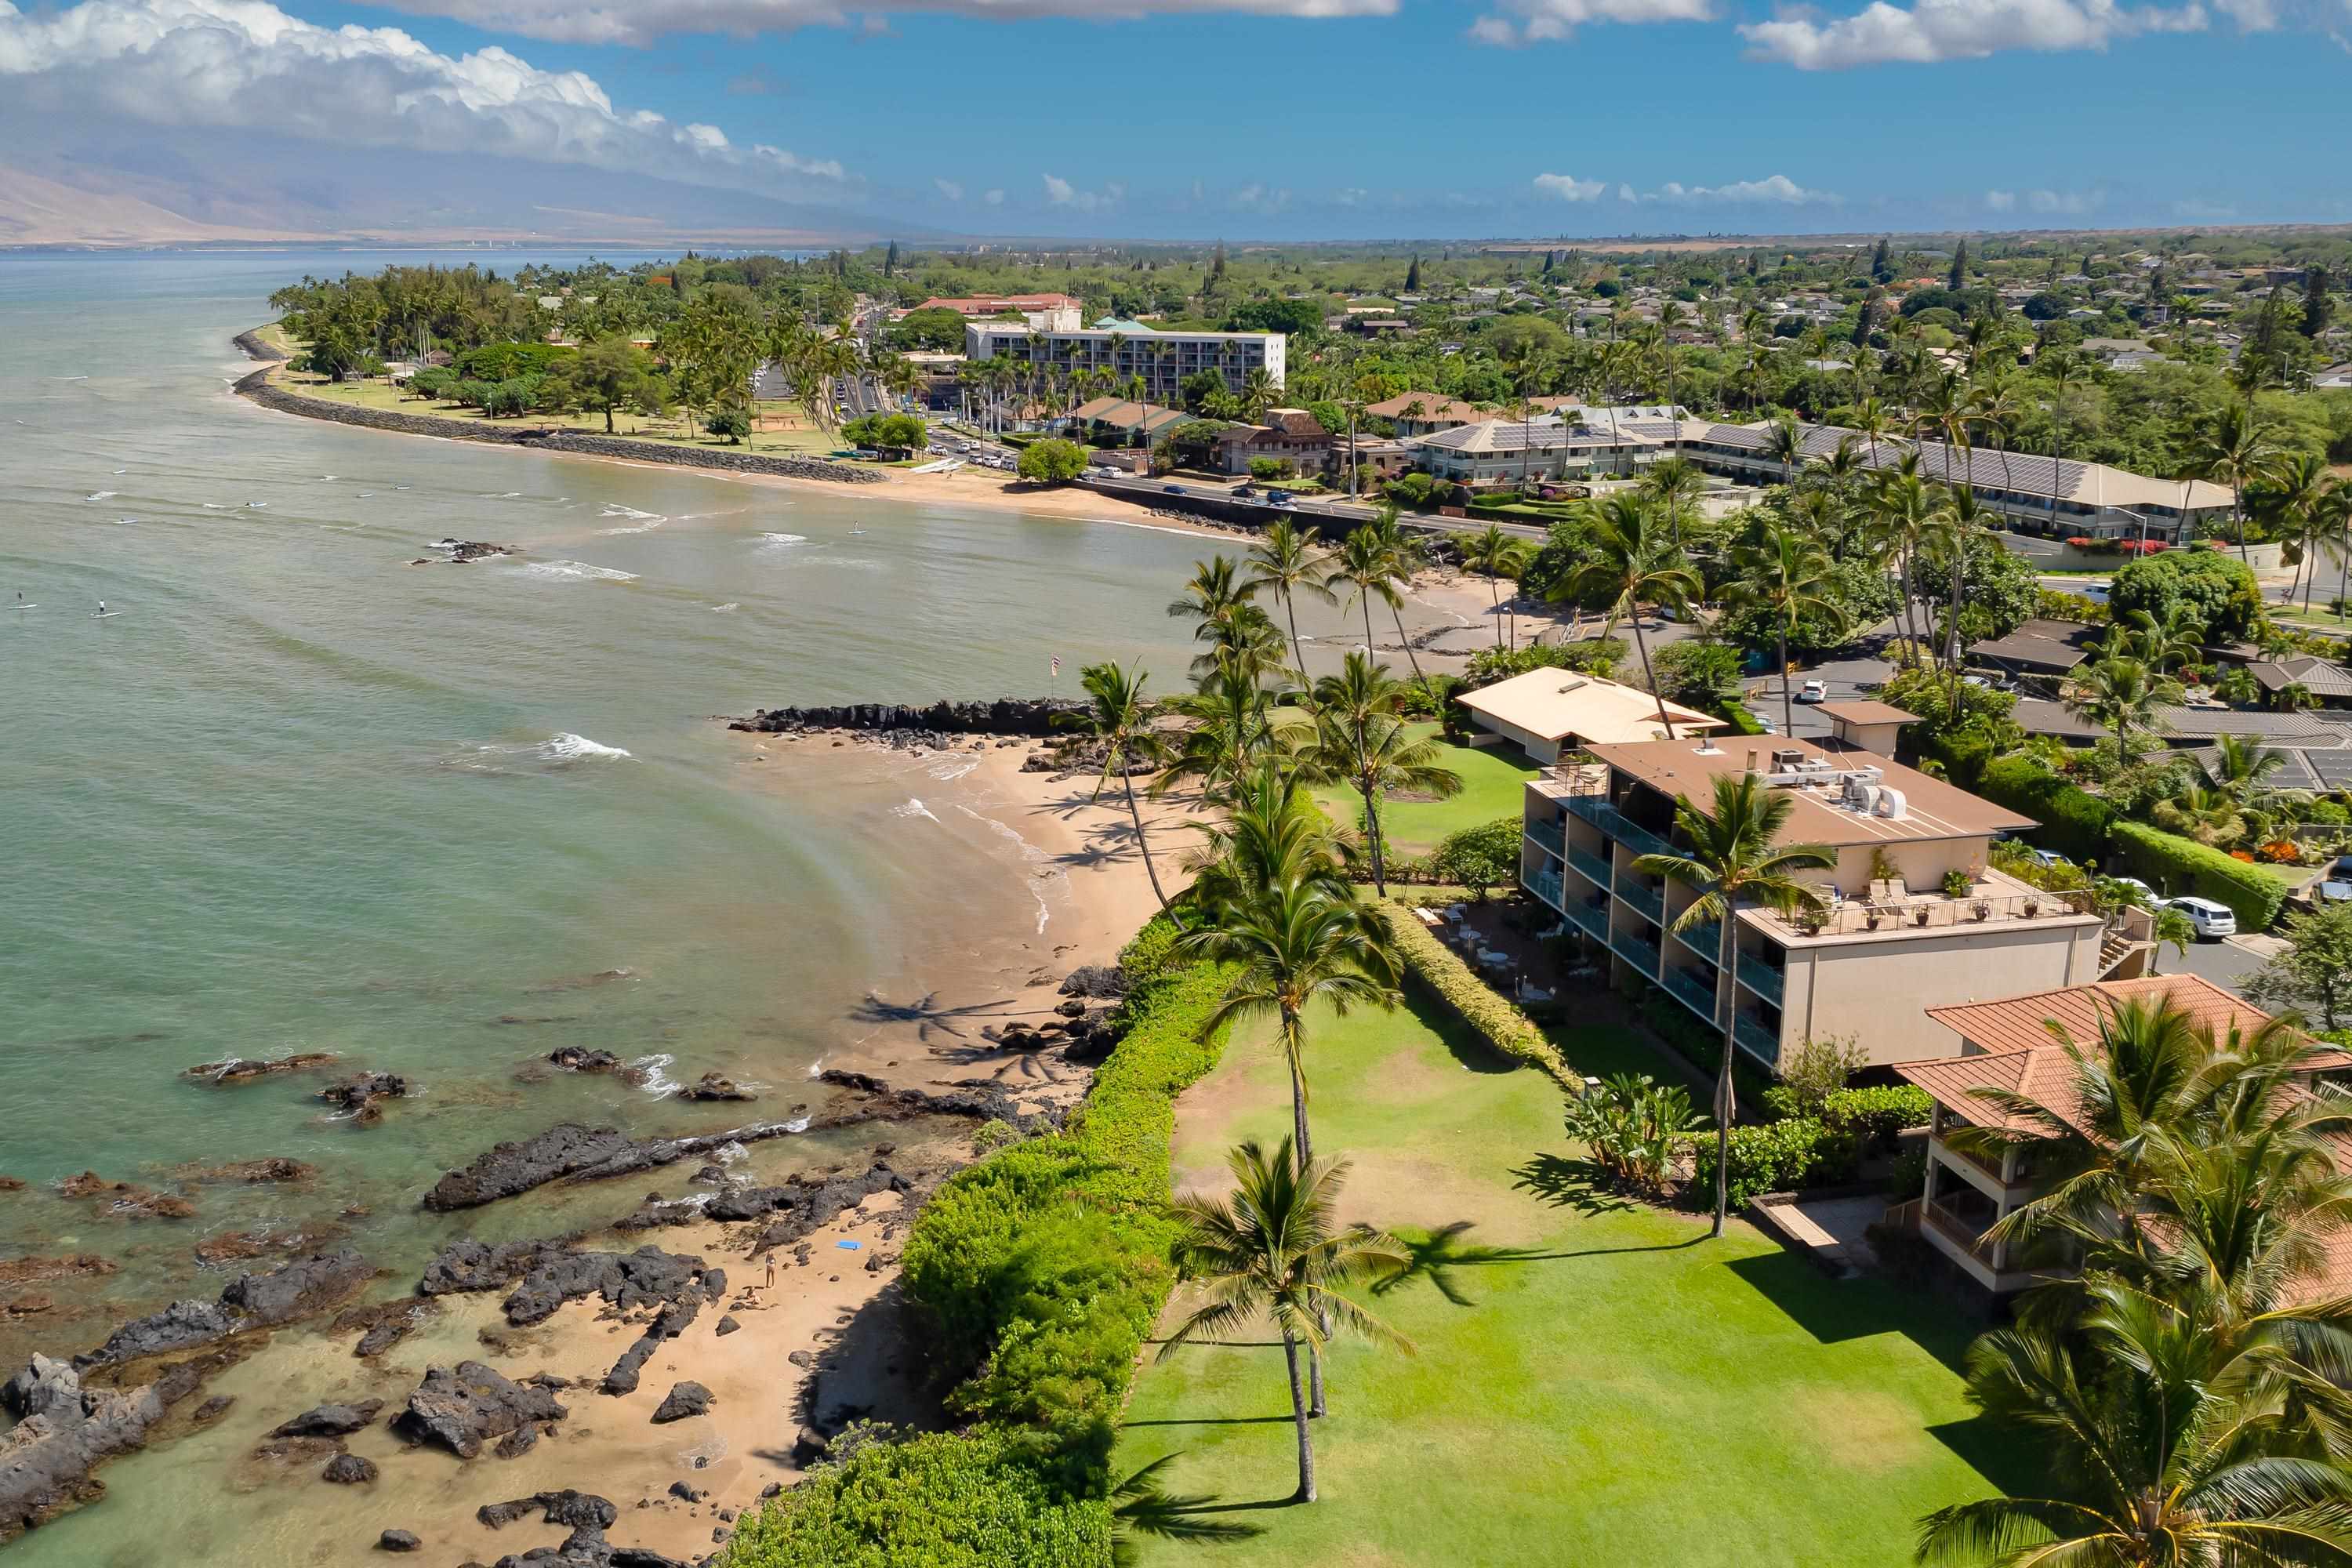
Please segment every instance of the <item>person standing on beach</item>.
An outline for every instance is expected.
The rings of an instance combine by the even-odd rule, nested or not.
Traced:
[[[765,1287],[772,1289],[776,1280],[776,1265],[773,1254],[770,1252],[766,1258],[765,1279]]]

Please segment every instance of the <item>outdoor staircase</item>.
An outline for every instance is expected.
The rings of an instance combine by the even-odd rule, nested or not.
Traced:
[[[2100,979],[2108,978],[2136,954],[2145,950],[2149,944],[2111,928],[2103,933],[2098,968]]]

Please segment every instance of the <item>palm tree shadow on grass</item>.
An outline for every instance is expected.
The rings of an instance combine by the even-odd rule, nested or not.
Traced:
[[[1512,1173],[1515,1190],[1528,1191],[1553,1207],[1572,1207],[1586,1216],[1629,1211],[1638,1206],[1633,1200],[1609,1188],[1600,1166],[1591,1161],[1539,1152]]]
[[[1113,1493],[1113,1563],[1132,1563],[1139,1536],[1147,1535],[1193,1545],[1231,1543],[1264,1533],[1262,1527],[1247,1522],[1213,1517],[1228,1512],[1286,1506],[1297,1500],[1288,1497],[1257,1503],[1223,1503],[1213,1494],[1181,1494],[1165,1491],[1160,1484],[1160,1473],[1181,1456],[1173,1452],[1142,1467],[1118,1483]]]
[[[1447,1225],[1418,1240],[1407,1236],[1396,1237],[1408,1258],[1405,1267],[1381,1278],[1371,1287],[1373,1294],[1385,1296],[1420,1279],[1428,1281],[1448,1302],[1462,1308],[1476,1304],[1457,1285],[1452,1275],[1456,1268],[1536,1261],[1552,1255],[1528,1248],[1465,1244],[1464,1238],[1475,1225],[1465,1219]]]

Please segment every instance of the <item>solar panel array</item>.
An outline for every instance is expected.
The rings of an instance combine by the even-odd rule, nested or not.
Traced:
[[[2306,766],[2315,776],[2321,788],[2332,791],[2352,788],[2352,749],[2338,748],[2332,750],[2311,750],[2300,753]]]

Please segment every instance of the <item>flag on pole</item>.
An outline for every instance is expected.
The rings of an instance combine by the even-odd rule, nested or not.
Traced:
[[[1054,679],[1058,679],[1058,674],[1060,662],[1057,655],[1050,658],[1051,674]]]

